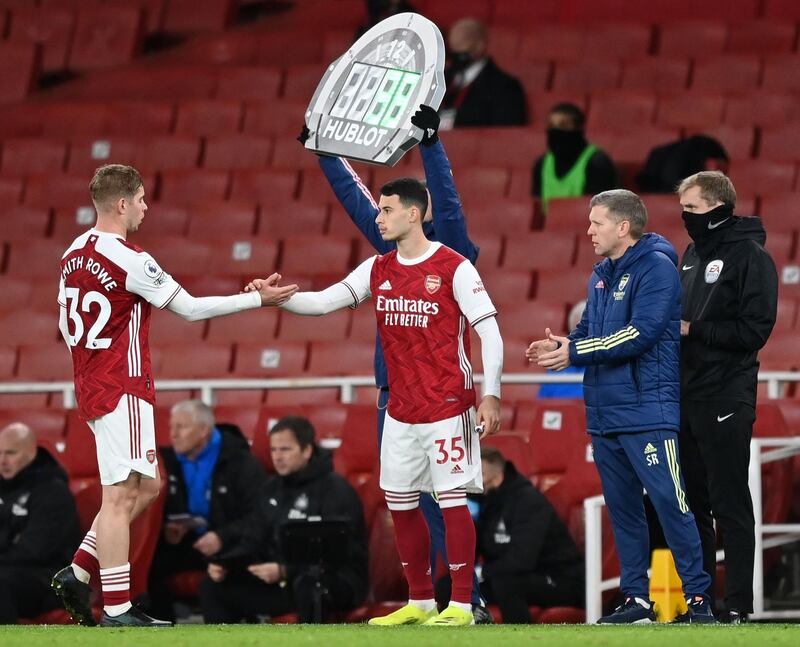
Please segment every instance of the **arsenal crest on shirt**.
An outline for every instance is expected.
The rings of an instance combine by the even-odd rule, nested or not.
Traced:
[[[436,275],[427,275],[425,279],[425,287],[428,293],[433,294],[437,292],[440,288],[442,284],[441,277]]]

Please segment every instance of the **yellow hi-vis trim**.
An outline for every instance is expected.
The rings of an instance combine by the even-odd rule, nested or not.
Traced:
[[[576,351],[578,355],[601,350],[607,350],[625,342],[634,339],[639,336],[639,331],[630,324],[624,329],[607,337],[586,339],[576,342]]]
[[[677,451],[675,440],[665,440],[665,447],[668,460],[668,464],[674,485],[676,497],[678,501],[680,512],[685,513],[689,512],[689,507],[686,501],[686,496],[680,484],[680,467],[678,462]]]

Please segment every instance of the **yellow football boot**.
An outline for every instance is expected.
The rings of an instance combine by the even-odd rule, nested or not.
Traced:
[[[426,621],[423,625],[430,626],[466,626],[475,624],[472,612],[465,611],[457,607],[450,605],[445,610]]]
[[[436,617],[436,608],[427,613],[418,607],[411,604],[408,604],[403,607],[385,616],[373,618],[368,621],[368,625],[379,626],[417,625],[426,624],[432,619]]]

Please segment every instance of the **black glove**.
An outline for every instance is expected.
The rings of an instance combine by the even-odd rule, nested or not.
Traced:
[[[304,146],[306,142],[310,136],[310,131],[306,125],[304,124],[300,133],[296,139]]]
[[[432,107],[421,104],[418,110],[411,118],[411,124],[423,130],[423,136],[421,140],[421,145],[428,146],[436,143],[439,139],[438,134],[438,130],[440,123],[440,119],[438,114]]]

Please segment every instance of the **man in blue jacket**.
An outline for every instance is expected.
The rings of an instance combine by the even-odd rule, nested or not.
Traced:
[[[533,342],[526,353],[531,361],[557,372],[571,366],[585,366],[584,391],[588,430],[611,519],[621,568],[621,589],[626,601],[612,613],[599,619],[600,623],[648,623],[656,620],[648,592],[649,536],[643,505],[643,488],[647,491],[658,514],[682,581],[689,610],[675,622],[715,623],[706,592],[711,578],[703,571],[702,551],[696,523],[688,504],[679,465],[677,439],[680,423],[679,400],[679,371],[681,290],[677,267],[677,255],[671,244],[660,235],[645,232],[647,212],[639,196],[626,190],[610,190],[596,195],[591,199],[588,232],[597,254],[606,258],[595,266],[589,282],[587,307],[577,328],[564,338],[545,331],[547,339]]]
[[[430,208],[424,220],[423,231],[428,239],[445,244],[475,264],[480,249],[468,238],[465,218],[459,196],[456,190],[449,160],[438,136],[439,116],[433,108],[422,104],[411,120],[412,124],[422,129],[424,134],[419,147],[430,197]],[[395,249],[394,241],[384,241],[375,220],[379,210],[376,202],[355,171],[346,160],[337,157],[319,156],[319,164],[337,198],[356,226],[380,255]],[[440,508],[430,494],[422,493],[420,503],[430,531],[433,552],[447,563],[444,522]],[[388,375],[380,339],[376,334],[376,348],[374,366],[376,383],[378,416],[377,423],[379,442],[381,437],[389,396]],[[472,597],[473,613],[477,624],[492,622],[481,598],[478,580],[474,576]],[[306,127],[297,139],[303,144],[309,136]]]

